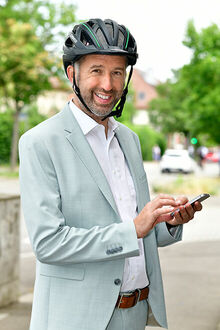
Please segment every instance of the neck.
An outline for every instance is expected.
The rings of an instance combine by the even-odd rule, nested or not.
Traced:
[[[108,129],[108,122],[109,118],[104,119],[106,120],[101,120],[104,118],[97,116],[91,112],[90,112],[84,107],[83,106],[83,105],[78,102],[78,98],[74,98],[76,99],[72,99],[72,102],[82,111],[87,115],[97,122],[99,124],[103,125],[105,128],[105,134],[107,139]]]

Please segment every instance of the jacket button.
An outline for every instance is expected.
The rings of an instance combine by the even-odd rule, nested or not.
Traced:
[[[115,279],[114,282],[115,285],[120,285],[121,284],[121,280],[119,279]]]

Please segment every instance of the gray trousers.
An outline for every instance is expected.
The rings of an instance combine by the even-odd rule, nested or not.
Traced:
[[[130,308],[124,309],[115,308],[114,312],[108,325],[106,329],[107,330],[145,330],[146,323],[147,319],[148,309],[148,305],[146,300],[145,300],[138,302],[136,306]]]

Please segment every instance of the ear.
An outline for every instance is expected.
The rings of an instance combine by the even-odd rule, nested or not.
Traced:
[[[70,64],[67,68],[67,72],[68,78],[71,83],[72,86],[73,82],[74,67],[71,65]]]

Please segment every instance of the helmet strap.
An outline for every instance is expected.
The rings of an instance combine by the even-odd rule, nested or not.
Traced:
[[[116,107],[116,110],[114,110],[109,114],[102,119],[103,122],[106,118],[107,118],[111,116],[116,116],[117,118],[121,116],[124,107],[125,101],[126,103],[126,98],[128,91],[128,87],[133,71],[133,66],[131,66],[131,67],[128,78],[127,83],[125,89],[124,89],[121,97],[119,102]]]
[[[87,110],[91,113],[92,113],[92,112],[86,104],[81,95],[79,87],[76,85],[75,74],[75,73],[74,71],[73,78],[73,83],[72,87],[75,93],[80,101]]]

